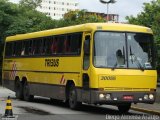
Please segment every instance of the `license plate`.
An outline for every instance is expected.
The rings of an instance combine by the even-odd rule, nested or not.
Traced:
[[[127,100],[133,100],[133,96],[129,96],[127,95],[122,97],[124,98],[122,99]]]

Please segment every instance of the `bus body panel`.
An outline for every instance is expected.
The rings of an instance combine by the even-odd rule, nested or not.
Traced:
[[[33,95],[37,95],[41,96],[54,98],[63,100],[64,98],[65,100],[65,86],[68,80],[70,80],[74,81],[75,85],[78,87],[83,86],[80,84],[82,84],[80,75],[81,61],[80,57],[75,57],[71,60],[67,57],[48,57],[44,58],[23,58],[13,59],[7,59],[4,61],[3,76],[3,85],[12,90],[15,91],[15,78],[17,77],[21,80],[26,77],[28,83],[30,87],[30,91]],[[58,60],[58,66],[54,66],[55,63],[52,63],[54,60]],[[48,61],[51,60],[54,59],[53,61]],[[51,63],[47,63],[47,62],[51,62]]]
[[[147,70],[143,71],[139,70],[135,70],[129,69],[131,70],[121,69],[114,69],[116,70],[108,69],[101,69],[97,68],[96,67],[95,72],[92,76],[94,76],[92,77],[98,79],[98,88],[122,88],[119,90],[123,90],[123,88],[127,90],[127,88],[132,90],[132,88],[138,88],[135,90],[142,89],[143,91],[143,87],[145,89],[156,89],[156,87],[157,77],[155,76],[156,72],[155,70]],[[91,88],[95,88],[94,84],[90,84],[93,85]]]
[[[50,57],[48,58],[30,58],[20,59],[22,58],[16,59],[11,59],[13,60],[8,59],[4,61],[4,66],[3,70],[5,71],[5,74],[9,74],[3,79],[14,80],[16,75],[17,76],[19,76],[21,80],[23,76],[24,77],[28,78],[28,81],[31,82],[35,83],[58,84],[56,85],[60,84],[60,81],[64,73],[65,74],[67,75],[63,77],[67,80],[71,79],[76,81],[75,82],[76,86],[81,86],[79,80],[79,78],[75,78],[76,73],[77,74],[80,74],[81,62],[81,61],[80,57],[74,57],[71,62],[70,58],[64,57],[65,58],[60,57],[56,57],[54,58]],[[54,63],[54,59],[58,61],[58,63]],[[54,64],[57,64],[57,66],[55,65],[54,67]],[[5,78],[8,76],[10,78]],[[15,71],[13,74],[13,70]],[[33,75],[36,74],[38,75]],[[70,76],[71,75],[73,76]]]

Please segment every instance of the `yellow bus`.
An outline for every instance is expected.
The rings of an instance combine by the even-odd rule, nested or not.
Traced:
[[[156,95],[157,73],[155,69],[155,54],[153,36],[151,29],[146,27],[126,24],[110,23],[88,23],[85,24],[54,29],[12,36],[6,38],[3,63],[3,85],[8,88],[14,91],[18,99],[22,99],[29,101],[33,99],[35,95],[47,97],[54,99],[62,100],[68,102],[71,109],[77,109],[81,103],[94,104],[103,104],[116,105],[121,112],[127,112],[130,108],[132,103],[154,103]]]

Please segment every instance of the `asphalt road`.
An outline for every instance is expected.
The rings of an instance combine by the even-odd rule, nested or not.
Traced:
[[[112,120],[128,120],[131,118],[137,120],[137,119],[142,120],[140,119],[151,120],[147,118],[156,118],[153,120],[157,120],[160,119],[156,116],[153,116],[145,113],[139,112],[132,110],[130,110],[128,114],[122,115],[118,112],[117,107],[104,105],[102,106],[97,106],[85,105],[85,104],[79,109],[81,110],[76,111],[69,109],[63,102],[55,101],[54,102],[49,100],[48,98],[36,97],[33,102],[28,102],[22,101],[15,99],[14,91],[13,93],[12,91],[2,88],[0,88],[0,114],[3,115],[5,111],[5,105],[6,107],[5,99],[6,101],[8,95],[12,96],[11,97],[13,110],[12,108],[14,115],[18,115],[18,120],[107,120],[105,119]]]

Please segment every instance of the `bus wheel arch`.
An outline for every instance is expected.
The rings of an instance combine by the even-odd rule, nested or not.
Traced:
[[[32,101],[34,97],[33,95],[30,95],[30,90],[29,85],[27,81],[27,78],[25,77],[22,78],[23,90],[23,96],[25,101]]]
[[[22,80],[21,80],[23,87],[24,85],[24,83],[27,82],[27,78],[26,77],[22,77]]]
[[[70,86],[74,85],[75,87],[75,84],[73,80],[67,80],[65,91],[66,96],[66,100],[67,102],[69,98],[69,94]]]
[[[17,99],[23,99],[23,87],[22,82],[21,82],[19,77],[17,75],[15,78],[15,95]]]
[[[78,109],[81,104],[81,102],[78,102],[78,98],[77,91],[75,85],[73,81],[68,81],[66,85],[66,97],[68,98],[66,98],[68,102],[70,108],[73,109]]]

